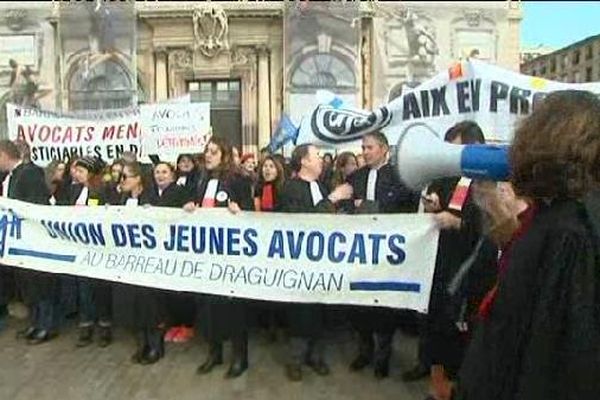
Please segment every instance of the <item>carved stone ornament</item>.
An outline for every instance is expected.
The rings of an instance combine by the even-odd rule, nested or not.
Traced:
[[[169,52],[168,60],[169,66],[175,69],[187,69],[192,68],[192,53],[187,50],[182,49],[178,50],[173,50]]]
[[[228,19],[222,6],[208,3],[195,9],[193,15],[194,39],[194,49],[201,52],[206,57],[211,58],[218,54],[220,51],[229,49],[228,36]]]
[[[5,18],[5,22],[8,27],[13,31],[21,31],[25,27],[26,17],[27,15],[25,10],[21,9],[13,9],[6,12]]]
[[[476,27],[480,25],[482,16],[482,11],[480,10],[465,10],[464,13],[464,17],[469,27]]]
[[[257,53],[257,49],[250,47],[234,46],[231,53],[231,64],[234,66],[241,66],[245,65],[252,66],[256,61]]]

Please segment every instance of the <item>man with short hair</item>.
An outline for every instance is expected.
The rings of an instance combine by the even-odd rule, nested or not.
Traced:
[[[364,214],[377,213],[393,213],[416,212],[419,204],[420,194],[409,189],[401,182],[393,166],[388,163],[389,147],[387,138],[379,131],[366,134],[362,140],[362,146],[365,165],[348,178],[349,183],[353,186],[355,212]],[[375,376],[379,379],[387,377],[389,372],[389,360],[391,355],[392,341],[396,326],[396,313],[393,309],[377,307],[353,307],[350,317],[353,327],[358,331],[360,339],[358,355],[349,367],[355,371],[361,370],[373,362]]]
[[[29,344],[39,344],[51,339],[56,333],[58,318],[53,300],[56,281],[55,277],[51,274],[27,269],[15,268],[14,272],[16,287],[20,293],[25,304],[29,306],[30,312],[30,326],[17,335],[27,339]],[[44,179],[44,175],[39,173],[38,167],[29,162],[23,162],[20,151],[16,144],[8,140],[0,140],[0,170],[8,173],[2,183],[2,196],[35,204],[48,204],[49,196],[49,190]]]

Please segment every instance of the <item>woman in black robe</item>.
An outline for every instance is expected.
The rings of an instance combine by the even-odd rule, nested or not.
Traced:
[[[131,325],[136,330],[137,348],[132,357],[132,361],[143,365],[155,363],[164,355],[164,341],[163,337],[166,317],[164,291],[154,288],[132,285],[124,285],[131,304],[132,312]],[[141,166],[137,162],[125,164],[121,177],[121,187],[123,195],[119,203],[127,207],[144,206],[169,207],[181,208],[187,199],[184,189],[174,183],[174,171],[172,166],[166,163],[159,163],[154,166],[154,184],[145,180]]]
[[[79,308],[79,319],[77,347],[86,347],[92,343],[95,323],[98,322],[99,334],[99,347],[107,347],[112,341],[112,283],[106,281],[84,277],[77,277]],[[77,206],[98,206],[106,204],[105,188],[102,183],[102,174],[105,164],[101,159],[92,157],[82,157],[74,162],[74,178],[77,184],[71,186],[70,204]]]
[[[258,180],[254,192],[254,209],[258,212],[276,212],[281,211],[281,193],[285,180],[285,174],[282,164],[270,155],[266,155],[258,167]],[[283,318],[281,314],[282,309],[277,302],[263,301],[255,301],[254,306],[259,327],[265,330],[268,334],[271,341],[275,341],[277,328],[282,326],[282,322]]]
[[[192,154],[182,154],[177,157],[176,166],[177,164],[176,175],[176,184],[184,188],[188,195],[188,196],[193,197],[200,178],[200,173]]]
[[[512,172],[511,181],[517,194],[531,201],[529,224],[522,224],[503,254],[505,267],[500,270],[499,283],[486,303],[481,322],[467,353],[453,398],[471,400],[545,400],[596,399],[600,391],[600,291],[600,209],[600,177],[598,173],[600,162],[600,100],[591,92],[569,90],[550,93],[516,129],[510,157]],[[437,393],[439,399],[449,398],[445,393]]]
[[[281,197],[281,208],[283,212],[296,213],[336,213],[335,204],[341,201],[350,199],[352,195],[352,187],[348,184],[339,185],[330,195],[325,184],[318,181],[323,169],[323,161],[319,156],[317,148],[312,145],[302,145],[295,148],[292,157],[292,168],[297,172],[296,176],[285,183]],[[287,377],[292,381],[298,381],[302,379],[302,364],[307,364],[319,375],[329,375],[329,368],[324,358],[324,346],[322,337],[324,321],[324,308],[322,304],[299,303],[288,303],[286,307],[290,340],[288,351],[286,370]]]
[[[247,301],[222,295],[196,295],[198,315],[198,325],[201,332],[209,344],[209,353],[207,359],[196,371],[200,374],[208,373],[216,366],[223,363],[223,341],[228,339],[232,340],[233,356],[232,362],[225,378],[235,378],[244,373],[248,366]],[[221,138],[213,137],[207,145],[205,151],[205,162],[206,174],[198,185],[195,200],[185,205],[185,210],[192,211],[196,208],[226,207],[234,213],[243,210],[253,210],[252,188],[249,180],[239,173],[239,169],[234,166],[231,146]]]

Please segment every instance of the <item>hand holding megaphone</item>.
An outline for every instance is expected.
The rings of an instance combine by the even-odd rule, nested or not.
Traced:
[[[398,141],[396,151],[396,165],[400,178],[406,185],[415,190],[421,190],[431,181],[439,178],[461,176],[477,179],[500,181],[507,180],[510,174],[508,159],[508,146],[479,144],[475,145],[459,145],[447,143],[441,140],[431,128],[422,123],[415,123],[406,129]]]

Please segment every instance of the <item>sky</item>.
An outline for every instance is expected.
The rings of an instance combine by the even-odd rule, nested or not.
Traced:
[[[523,17],[521,24],[521,47],[532,47],[541,44],[557,49],[564,47],[572,43],[600,33],[600,2],[592,1],[522,1]]]

